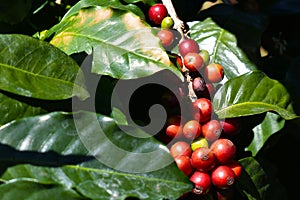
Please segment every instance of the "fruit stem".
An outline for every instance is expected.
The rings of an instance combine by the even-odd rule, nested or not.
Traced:
[[[171,18],[173,19],[174,23],[173,28],[177,30],[181,35],[181,41],[185,39],[185,36],[183,31],[185,27],[183,21],[178,18],[180,17],[178,17],[172,2],[171,0],[162,0],[162,2],[165,6]]]
[[[187,70],[186,74],[186,78],[188,83],[188,97],[190,98],[191,102],[195,102],[197,100],[197,96],[194,91],[193,89],[192,80],[191,76],[189,74]]]

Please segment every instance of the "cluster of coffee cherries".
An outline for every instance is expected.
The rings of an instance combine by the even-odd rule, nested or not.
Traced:
[[[215,86],[223,80],[224,76],[224,71],[221,64],[210,61],[210,56],[207,50],[200,48],[196,40],[186,36],[177,41],[178,49],[179,54],[173,53],[169,54],[171,59],[183,74],[185,78],[185,85],[179,96],[183,98],[180,104],[174,104],[173,98],[178,99],[176,94],[172,96],[172,92],[167,95],[163,96],[163,102],[176,112],[169,112],[167,121],[163,130],[163,132],[168,139],[168,145],[170,153],[180,170],[187,176],[194,185],[193,193],[201,195],[206,195],[213,187],[218,193],[218,199],[222,199],[222,195],[231,189],[236,181],[240,178],[242,170],[242,166],[236,159],[237,148],[230,138],[240,132],[240,123],[238,118],[219,119],[214,112],[212,101],[216,88]],[[150,7],[148,14],[150,20],[161,28],[157,35],[160,39],[163,46],[167,49],[169,46],[174,45],[174,30],[171,30],[173,24],[164,5],[158,3]],[[175,107],[179,105],[184,107],[184,113],[181,108],[179,113]]]

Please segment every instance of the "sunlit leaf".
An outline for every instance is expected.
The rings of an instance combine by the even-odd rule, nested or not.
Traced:
[[[256,69],[255,65],[249,60],[244,52],[238,47],[237,40],[234,34],[233,34],[217,25],[211,18],[207,18],[206,20],[202,21],[198,21],[190,22],[190,37],[194,39],[199,43],[200,49],[204,49],[208,51],[210,55],[210,62],[219,63],[223,66],[224,70],[225,80],[241,75]]]
[[[0,142],[4,145],[9,145],[17,150],[13,150],[7,147],[7,153],[3,152],[7,157],[14,158],[12,163],[18,166],[11,167],[3,174],[2,179],[6,181],[28,178],[40,183],[59,185],[69,188],[74,188],[86,197],[98,199],[106,199],[114,197],[117,199],[125,199],[126,197],[133,196],[143,199],[175,199],[185,192],[191,190],[192,186],[188,179],[178,168],[171,157],[169,151],[158,141],[139,130],[124,126],[121,131],[112,118],[105,116],[87,112],[82,112],[74,114],[68,113],[55,112],[39,116],[25,118],[13,122],[0,128]],[[87,161],[80,161],[84,155]],[[28,165],[19,165],[23,163],[31,163]],[[70,165],[77,160],[78,164]],[[70,155],[74,156],[72,161]],[[92,159],[91,155],[97,157]],[[100,128],[103,131],[101,136]],[[53,156],[52,152],[58,155]],[[2,156],[2,160],[6,157]],[[33,166],[32,164],[41,166]]]
[[[138,16],[130,12],[109,7],[95,6],[83,9],[80,9],[77,13],[64,18],[59,24],[50,29],[47,33],[49,35],[54,35],[50,43],[58,47],[69,55],[75,53],[82,52],[93,53],[93,60],[92,73],[108,75],[120,79],[130,79],[148,76],[165,69],[171,70],[179,77],[183,79],[182,73],[172,65],[164,48],[161,46],[159,38],[152,32],[152,28]]]
[[[216,93],[214,97],[213,102],[216,114],[221,118],[227,118],[253,115],[271,111],[275,112],[280,115],[283,119],[289,120],[297,118],[297,117],[293,110],[292,106],[292,102],[289,94],[285,87],[279,81],[271,79],[268,77],[261,71],[256,70],[232,79],[225,83]]]
[[[83,74],[76,62],[57,48],[46,42],[25,35],[11,34],[2,34],[0,37],[0,89],[16,94],[28,97],[32,97],[42,99],[54,100],[59,99],[66,99],[73,96],[77,96],[82,99],[86,99],[89,95],[85,88]]]

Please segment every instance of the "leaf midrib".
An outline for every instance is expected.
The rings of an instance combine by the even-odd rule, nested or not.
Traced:
[[[66,167],[75,169],[79,169],[85,171],[89,171],[101,173],[113,174],[115,175],[127,177],[133,177],[145,180],[160,181],[160,182],[173,183],[175,182],[183,185],[187,184],[187,183],[171,180],[162,179],[151,177],[150,178],[148,177],[132,174],[128,173],[124,173],[112,171],[105,170],[101,169],[89,168],[80,166],[70,165],[66,165]]]
[[[7,67],[5,68],[10,68],[14,70],[19,71],[25,74],[29,74],[30,76],[34,76],[47,79],[51,80],[55,80],[59,82],[65,83],[65,85],[69,85],[71,86],[74,84],[72,83],[62,79],[58,79],[53,77],[45,76],[40,74],[36,74],[29,71],[23,70],[19,68],[17,68],[13,66],[1,63],[0,62],[0,66]]]
[[[124,173],[112,171],[105,170],[101,169],[89,168],[80,166],[72,165],[64,165],[62,169],[61,167],[63,173],[69,178],[69,177],[64,170],[64,168],[68,168],[72,169],[79,170],[87,172],[95,172],[100,174],[105,173],[107,174],[121,176],[126,177],[130,177],[141,180],[157,182],[163,182],[173,184],[175,183],[181,185],[188,185],[188,183],[173,180],[161,179],[152,177],[148,177],[132,174],[128,173]],[[45,182],[35,177],[29,177],[29,179],[35,180],[39,182]],[[30,173],[28,174],[32,174],[32,172],[30,171],[28,171],[29,166],[25,164],[23,167],[24,168]],[[7,173],[12,177],[14,177],[14,173],[11,173],[10,169],[9,171],[8,169],[6,173]],[[6,181],[8,180],[2,179],[0,179]]]
[[[110,43],[104,42],[104,41],[94,37],[91,37],[91,35],[86,35],[80,34],[73,32],[61,32],[60,34],[55,37],[62,37],[63,35],[68,36],[76,36],[90,39],[107,45],[107,46],[111,46],[115,48],[117,48],[126,52],[130,52],[130,53],[139,57],[143,57],[142,58],[151,60],[155,63],[161,63],[165,65],[167,65],[166,63],[160,62],[156,60],[153,59],[153,57],[148,57],[144,56],[147,54],[139,54],[135,51],[131,51],[127,49],[123,48],[121,48],[118,46],[114,45]]]
[[[270,104],[262,102],[241,102],[243,103],[239,103],[225,107],[218,110],[216,110],[216,112],[217,114],[222,112],[226,112],[224,111],[229,110],[235,107],[239,107],[245,105],[262,105],[263,107],[272,108],[269,110],[279,111],[280,113],[284,113],[288,112],[288,111],[281,107],[277,106],[273,104]],[[264,112],[263,110],[261,113]],[[293,115],[292,112],[291,114]],[[275,110],[274,108],[275,106]]]

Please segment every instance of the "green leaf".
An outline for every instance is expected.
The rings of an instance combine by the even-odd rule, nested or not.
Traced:
[[[49,184],[41,183],[35,180],[29,179],[14,179],[10,181],[8,181],[4,184],[0,185],[0,199],[5,200],[17,199],[28,200],[32,200],[49,199],[49,197],[54,200],[60,200],[62,197],[67,200],[76,200],[85,199],[78,194],[74,191],[74,190],[63,187],[64,186]]]
[[[139,17],[131,12],[115,9],[108,7],[93,6],[85,9],[81,9],[75,14],[64,18],[59,24],[55,26],[46,33],[49,35],[55,34],[50,43],[58,47],[69,55],[71,54],[85,51],[89,54],[93,53],[93,61],[92,72],[97,74],[108,75],[115,78],[122,79],[131,79],[148,76],[165,69],[170,70],[183,80],[183,76],[181,72],[172,65],[164,48],[161,46],[159,38],[152,32],[152,28]]]
[[[251,143],[246,149],[247,150],[251,151],[253,156],[257,156],[256,155],[260,149],[264,146],[265,142],[267,141],[269,137],[283,128],[285,124],[285,120],[283,120],[280,116],[276,114],[271,112],[267,112],[266,116],[262,122],[262,123],[253,128],[254,136],[254,137]]]
[[[213,100],[214,109],[216,114],[221,118],[227,118],[253,115],[263,113],[270,111],[275,112],[280,115],[283,119],[289,120],[297,118],[297,117],[293,110],[292,106],[292,102],[289,94],[285,87],[278,81],[271,79],[265,75],[262,71],[256,70],[232,79],[225,83],[216,93]]]
[[[81,200],[85,199],[73,190],[59,185],[44,184],[39,182],[35,180],[27,179],[15,179],[0,185],[0,199],[3,200],[21,199],[24,200],[34,200],[49,199],[50,196],[52,200],[61,200],[62,198],[66,200]]]
[[[280,199],[284,200],[288,198],[287,197],[286,192],[283,187],[278,181],[278,180],[274,174],[272,174],[271,170],[266,171],[262,165],[258,161],[251,157],[247,157],[238,161],[243,165],[243,171],[241,176],[238,182],[239,187],[243,190],[243,193],[247,196],[249,200],[253,200],[276,199]]]
[[[0,142],[4,145],[8,145],[21,151],[14,152],[12,151],[2,154],[9,156],[10,160],[22,163],[29,163],[37,165],[45,165],[44,167],[40,167],[29,165],[18,165],[10,168],[3,174],[2,179],[7,181],[13,179],[30,178],[43,183],[54,184],[58,184],[68,188],[74,188],[86,197],[93,198],[97,195],[102,199],[108,199],[116,195],[116,199],[125,199],[126,197],[133,196],[143,199],[165,199],[163,198],[175,199],[184,193],[191,190],[192,186],[187,177],[181,172],[173,161],[167,148],[152,137],[135,128],[127,126],[122,126],[122,130],[118,128],[113,119],[102,115],[86,112],[80,112],[73,115],[69,113],[56,112],[38,116],[25,118],[13,122],[0,128]],[[94,156],[98,159],[90,159],[84,162],[80,162],[76,165],[71,165],[65,166],[71,161],[67,159],[69,155],[78,156]],[[47,155],[47,152],[55,152],[59,154],[55,156]],[[46,167],[55,164],[56,167]]]
[[[77,96],[82,99],[86,99],[88,97],[88,93],[85,88],[83,74],[76,62],[71,58],[59,50],[48,43],[25,35],[11,34],[2,34],[0,38],[0,89],[16,94],[28,97],[51,100],[66,99],[73,96]]]
[[[128,125],[128,122],[125,114],[119,109],[114,107],[112,110],[112,117],[115,121],[117,124],[122,125]]]
[[[238,46],[236,37],[231,33],[217,25],[211,18],[208,18],[203,21],[199,21],[189,22],[190,30],[190,37],[194,39],[199,43],[200,49],[204,49],[208,51],[210,55],[210,63],[218,63],[222,65],[224,69],[224,73],[225,77],[224,80],[232,78],[249,72],[256,69],[255,65],[248,59],[246,55]]]
[[[126,2],[131,4],[126,5],[125,5],[118,0],[100,0],[102,1],[96,0],[80,0],[82,1],[78,1],[75,5],[71,7],[67,13],[62,17],[64,18],[62,19],[67,18],[73,15],[77,15],[80,9],[96,6],[105,7],[110,7],[116,9],[133,12],[134,13],[139,16],[143,19],[145,19],[145,17],[143,11],[137,6],[132,4],[131,3],[135,3],[141,1],[141,0],[129,0],[125,1]],[[146,3],[147,1],[153,2],[154,0],[142,0],[143,1]]]
[[[155,0],[124,0],[125,2],[130,3],[134,3],[143,2],[145,4],[150,6],[158,2]]]
[[[0,116],[1,114],[0,122],[0,126],[13,120],[25,117],[32,116],[40,114],[47,112],[46,111],[40,107],[36,107],[9,97],[4,94],[0,93]]]
[[[2,178],[6,180],[12,179],[16,180],[20,179],[29,178],[38,182],[50,184],[61,185],[69,189],[73,188],[87,198],[96,200],[109,199],[111,198],[123,200],[127,197],[136,197],[140,199],[176,199],[184,192],[183,187],[186,191],[190,189],[189,184],[174,181],[170,181],[165,179],[152,177],[145,177],[138,174],[130,174],[94,169],[71,166],[66,166],[58,168],[42,167],[27,165],[18,165],[18,166],[8,169]]]

